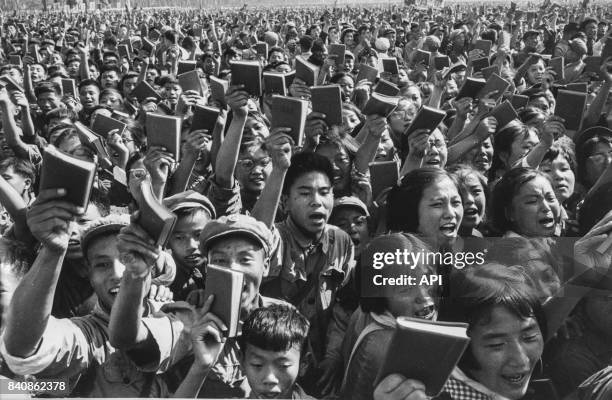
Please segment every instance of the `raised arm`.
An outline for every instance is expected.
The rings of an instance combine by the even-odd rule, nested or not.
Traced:
[[[0,108],[1,118],[7,144],[14,152],[17,157],[28,160],[30,159],[29,154],[29,150],[27,146],[20,137],[18,128],[13,115],[13,105],[5,88],[1,88],[0,91]]]
[[[248,109],[248,94],[243,90],[243,85],[229,87],[226,99],[232,110],[233,115],[229,128],[217,155],[215,170],[215,177],[216,183],[222,187],[227,188],[233,187],[234,180],[233,175],[238,159],[243,132],[247,117]]]
[[[271,135],[265,144],[272,159],[273,169],[263,190],[252,211],[252,216],[258,220],[265,223],[270,229],[274,223],[278,206],[280,199],[285,177],[290,164],[293,140],[286,133],[290,132],[290,128],[279,128],[274,129]]]
[[[172,178],[172,182],[170,190],[170,195],[182,192],[186,190],[194,167],[199,156],[202,151],[206,151],[209,152],[211,138],[206,130],[197,130],[189,133],[182,149],[182,155],[181,160]]]
[[[478,145],[488,137],[494,133],[495,133],[497,126],[497,121],[492,117],[488,117],[482,120],[481,120],[473,134],[457,142],[448,148],[447,164],[450,165],[458,161],[468,152],[473,148]]]
[[[600,73],[605,78],[595,98],[590,105],[584,118],[582,125],[582,130],[596,125],[600,119],[602,111],[608,99],[610,90],[612,87],[612,75],[611,71],[608,71],[608,67],[612,68],[612,58],[608,58],[603,64]]]
[[[70,237],[69,223],[78,215],[85,211],[61,199],[67,194],[64,189],[48,189],[40,192],[38,197],[28,212],[27,217],[28,224],[32,233],[40,242],[42,246],[32,267],[24,277],[15,291],[8,312],[6,330],[4,336],[4,344],[8,353],[16,357],[27,358],[36,352],[45,330],[50,316],[57,283]]]
[[[369,170],[369,164],[374,160],[380,141],[380,139],[384,131],[388,128],[386,118],[378,115],[369,115],[367,118],[363,129],[367,129],[367,135],[357,151],[355,159],[355,167],[358,172],[363,173],[367,173]]]
[[[556,137],[559,137],[564,134],[565,128],[561,118],[552,115],[542,126],[540,137],[540,141],[525,157],[525,163],[532,168],[537,168],[552,145]],[[524,163],[520,162],[522,166]]]

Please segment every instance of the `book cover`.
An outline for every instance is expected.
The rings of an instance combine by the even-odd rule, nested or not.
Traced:
[[[448,56],[438,56],[434,57],[434,66],[436,70],[441,70],[445,68],[449,68],[451,64],[450,59]]]
[[[529,97],[524,95],[513,95],[510,101],[513,107],[518,110],[526,106],[528,106],[527,105],[529,101]]]
[[[134,89],[129,96],[136,98],[138,102],[142,102],[148,98],[155,98],[158,103],[162,98],[154,88],[145,81],[141,81]]]
[[[22,67],[22,61],[21,56],[17,55],[9,55],[9,63],[15,65]]]
[[[151,184],[148,180],[144,180],[140,184],[138,193],[136,199],[140,215],[137,222],[155,242],[157,246],[165,247],[175,225],[177,218],[175,214],[171,212],[155,198]]]
[[[96,113],[93,118],[93,121],[91,130],[96,134],[107,140],[109,132],[116,130],[119,135],[121,136],[127,128],[126,124],[113,118],[112,118],[100,113]]]
[[[386,376],[395,373],[423,382],[428,396],[435,396],[439,394],[451,373],[461,358],[468,345],[470,340],[467,334],[468,324],[458,323],[435,322],[427,320],[404,317],[398,317],[394,334],[388,346],[384,362],[376,380],[376,384]],[[405,357],[407,353],[411,357]]]
[[[268,44],[265,42],[257,42],[255,46],[257,55],[260,58],[264,58],[262,59],[267,60],[269,51],[268,48]]]
[[[271,125],[271,130],[277,127],[282,127],[291,128],[291,132],[287,133],[293,138],[295,146],[302,146],[303,144],[304,131],[306,120],[308,113],[308,102],[306,101],[295,98],[276,95],[272,98],[271,111],[272,116]]]
[[[394,111],[398,104],[400,97],[391,96],[387,96],[380,93],[374,92],[371,96],[367,103],[365,105],[362,111],[364,115],[378,115],[382,116],[387,117]]]
[[[399,73],[399,69],[397,60],[394,56],[393,58],[382,58],[382,61],[383,71],[394,75],[398,75]]]
[[[422,129],[426,129],[430,131],[430,132],[437,128],[439,124],[443,121],[446,116],[446,112],[442,110],[435,108],[427,106],[422,106],[421,108],[410,125],[407,129],[404,135],[408,136],[417,130]]]
[[[421,63],[426,66],[429,66],[430,58],[431,58],[431,54],[430,52],[418,49],[414,57],[414,63],[417,64]]]
[[[564,61],[564,57],[555,57],[557,58],[552,58],[549,63],[549,65],[552,70],[555,74],[555,80],[558,81],[562,81],[565,79],[564,68],[565,70]]]
[[[490,93],[496,92],[488,97],[494,100],[498,101],[508,89],[512,84],[498,75],[494,73],[490,77],[486,82],[485,86],[481,89],[477,96],[478,98],[482,98]]]
[[[486,81],[483,79],[467,77],[464,82],[457,96],[456,95],[456,100],[466,97],[472,98],[474,101],[477,97],[482,88],[486,85]]]
[[[341,126],[342,124],[342,106],[341,89],[339,85],[326,85],[328,86],[311,87],[311,93],[312,111],[322,113],[326,115],[325,121],[328,125],[330,127],[334,125]]]
[[[492,46],[492,42],[489,40],[478,39],[474,45],[474,49],[482,50],[484,54],[484,56],[488,57],[491,51]]]
[[[154,146],[160,146],[165,148],[173,157],[176,162],[180,162],[181,135],[182,118],[173,116],[154,114],[156,113],[147,113],[146,117],[145,128],[147,139],[147,144],[149,147]]]
[[[213,135],[212,134],[217,121],[217,119],[220,113],[220,109],[212,107],[195,105],[193,108],[193,114],[191,127],[190,132],[198,130],[207,130],[209,134]]]
[[[328,54],[331,56],[335,56],[335,61],[337,66],[342,66],[345,62],[345,58],[346,46],[343,44],[330,44],[328,48]]]
[[[155,45],[150,40],[145,37],[143,37],[142,40],[142,49],[150,54],[151,53],[152,53],[155,47]]]
[[[583,62],[585,63],[585,67],[583,71],[584,72],[591,73],[595,73],[599,74],[599,71],[601,67],[602,61],[602,60],[601,56],[588,56],[584,58]]]
[[[380,79],[378,83],[376,85],[374,89],[374,93],[379,93],[388,96],[395,96],[399,95],[400,91],[399,87],[391,82],[388,81],[383,79]]]
[[[481,71],[483,76],[486,80],[488,79],[494,74],[500,75],[500,67],[498,64],[483,68]]]
[[[262,95],[262,85],[261,81],[262,73],[262,68],[259,61],[235,61],[230,64],[231,72],[231,81],[232,85],[244,85],[244,90],[252,96],[259,97]]]
[[[227,337],[234,337],[238,335],[238,330],[241,308],[241,300],[244,283],[244,277],[242,273],[238,271],[209,264],[206,268],[206,276],[204,293],[204,297],[207,298],[211,295],[215,295],[210,311],[212,313],[222,320],[228,329]]]
[[[61,81],[61,87],[63,95],[66,95],[74,97],[75,99],[79,99],[79,97],[77,88],[76,83],[74,79],[70,79],[62,78]]]
[[[497,121],[497,132],[513,120],[519,118],[519,117],[514,107],[512,106],[511,101],[507,100],[498,105],[490,111],[489,116],[494,117]]]
[[[125,44],[119,44],[117,47],[118,52],[121,58],[127,58],[128,60],[131,59],[131,55],[130,55],[128,46]]]
[[[24,92],[24,88],[19,84],[11,77],[7,75],[4,75],[0,76],[0,81],[3,81],[8,92],[15,91]]]
[[[568,83],[565,87],[566,90],[579,92],[583,93],[587,93],[588,91],[588,83],[586,82],[576,82],[572,83]]]
[[[183,60],[178,62],[177,76],[191,71],[195,71],[196,69],[196,61],[190,60]]]
[[[41,170],[39,190],[58,188],[63,188],[67,191],[65,199],[70,202],[80,207],[87,209],[96,171],[96,164],[76,158],[61,152],[51,145],[45,148]]]
[[[472,61],[472,65],[473,71],[474,73],[482,71],[482,69],[490,66],[490,62],[488,57],[484,57],[482,58],[475,59]]]
[[[283,96],[287,96],[287,86],[285,80],[285,74],[280,72],[267,71],[263,73],[263,79],[264,93],[269,94],[277,94]]]
[[[303,81],[308,87],[316,86],[320,68],[298,57],[296,58],[295,77]]]
[[[376,81],[377,77],[379,73],[378,69],[365,64],[360,64],[359,69],[359,71],[355,82],[357,83],[364,79],[366,79],[370,82],[374,84]]]
[[[399,178],[399,168],[397,162],[393,161],[383,161],[381,162],[373,162],[369,164],[369,169],[371,178],[370,180],[372,187],[372,198],[375,200],[387,189],[397,185]]]
[[[106,163],[110,162],[110,156],[103,142],[101,137],[96,134],[82,123],[77,121],[74,125],[77,130],[81,143],[96,152],[99,157]]]
[[[190,70],[192,71],[185,72],[177,76],[177,79],[183,91],[193,90],[197,92],[201,95],[203,95],[202,83],[200,79],[199,74],[196,70]]]
[[[579,130],[581,125],[587,100],[587,93],[584,93],[567,90],[559,90],[557,94],[555,112],[554,114],[564,119],[566,129],[571,130]]]
[[[227,80],[221,79],[210,75],[209,80],[211,95],[211,99],[219,103],[222,107],[226,107],[227,105],[225,98],[226,93],[229,87],[229,83]]]

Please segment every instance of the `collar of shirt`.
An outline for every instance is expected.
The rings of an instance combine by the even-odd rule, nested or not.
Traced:
[[[290,236],[294,242],[298,244],[299,247],[305,250],[307,249],[314,248],[320,245],[323,253],[327,254],[329,249],[329,229],[327,224],[318,240],[313,240],[305,235],[303,233],[298,227],[292,219],[290,215],[286,220],[286,224],[292,234]]]

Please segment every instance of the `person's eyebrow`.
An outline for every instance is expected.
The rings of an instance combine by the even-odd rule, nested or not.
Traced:
[[[507,337],[507,333],[501,332],[490,332],[492,333],[487,333],[483,335],[482,339],[485,340],[491,340],[503,338]]]

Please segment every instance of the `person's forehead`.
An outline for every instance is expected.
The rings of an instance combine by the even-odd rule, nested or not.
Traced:
[[[99,235],[92,239],[87,248],[87,257],[88,261],[92,262],[96,259],[103,258],[109,258],[114,259],[117,255],[117,243],[116,232]]]
[[[297,189],[305,187],[315,188],[318,187],[330,187],[330,182],[329,177],[325,174],[321,172],[316,171],[312,171],[301,175],[297,178],[292,186],[292,189]]]
[[[266,350],[254,345],[248,342],[245,351],[245,358],[255,357],[269,361],[272,361],[284,359],[292,359],[299,358],[300,353],[299,345],[295,344],[287,350],[279,351]]]

